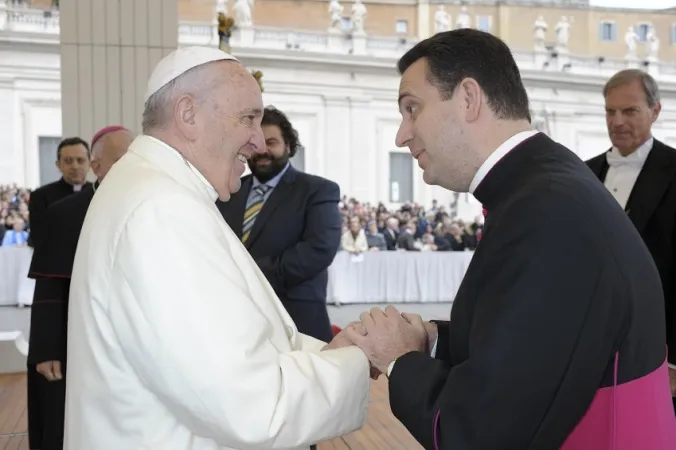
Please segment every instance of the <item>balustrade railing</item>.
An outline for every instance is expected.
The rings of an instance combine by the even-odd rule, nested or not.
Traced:
[[[392,59],[397,58],[416,43],[415,39],[361,35],[339,32],[298,30],[255,26],[249,29],[236,29],[229,44],[235,49],[251,48],[277,50],[285,49],[311,53],[346,55],[358,55]],[[676,80],[676,64],[672,62],[645,62],[577,55],[556,54],[548,51],[542,52],[515,50],[514,55],[521,69],[550,72],[568,72],[579,75],[608,77],[619,70],[629,67],[645,68],[655,76]],[[0,0],[0,41],[33,42],[47,44],[59,44],[59,10],[40,10],[26,6],[9,4],[4,0]],[[193,22],[181,21],[178,25],[178,35],[179,45],[218,45],[218,39],[215,23]]]

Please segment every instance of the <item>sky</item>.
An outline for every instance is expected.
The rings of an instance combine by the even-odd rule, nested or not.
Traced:
[[[611,6],[625,8],[655,9],[663,9],[672,7],[676,7],[676,0],[643,0],[639,1],[635,0],[590,0],[591,6],[607,7]]]

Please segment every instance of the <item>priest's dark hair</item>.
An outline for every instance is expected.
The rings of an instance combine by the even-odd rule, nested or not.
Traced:
[[[466,78],[471,78],[476,81],[486,96],[487,102],[497,118],[505,120],[531,120],[528,95],[522,81],[518,67],[508,46],[500,39],[489,33],[467,28],[438,33],[418,43],[403,55],[397,63],[398,70],[401,75],[413,64],[424,57],[427,62],[428,81],[438,89],[443,100],[450,100],[461,81]]]
[[[62,150],[65,147],[73,146],[78,145],[83,145],[87,151],[87,155],[90,155],[90,148],[88,143],[84,140],[79,137],[70,137],[62,140],[59,144],[57,148],[57,161],[59,161],[61,156]]]
[[[285,144],[289,146],[289,156],[293,157],[301,146],[298,134],[285,114],[277,109],[273,106],[268,106],[265,108],[261,126],[272,125],[280,127],[281,134]]]

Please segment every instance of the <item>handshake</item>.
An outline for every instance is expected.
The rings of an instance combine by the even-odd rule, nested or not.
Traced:
[[[338,334],[334,338],[323,350],[329,350],[354,345],[358,346],[367,356],[371,364],[371,378],[376,379],[383,373],[387,375],[387,370],[391,363],[401,356],[413,351],[423,352],[429,354],[437,338],[437,329],[435,324],[428,322],[424,322],[420,316],[415,314],[401,313],[393,306],[387,306],[384,311],[379,308],[374,308],[360,315],[360,320],[351,323]]]

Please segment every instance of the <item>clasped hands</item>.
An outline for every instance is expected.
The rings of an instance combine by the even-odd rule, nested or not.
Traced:
[[[367,356],[371,365],[371,378],[377,379],[381,373],[387,373],[388,366],[399,357],[413,351],[429,353],[437,337],[436,325],[429,322],[423,322],[422,318],[416,314],[400,313],[394,306],[387,306],[384,311],[376,307],[360,315],[360,321],[349,323],[324,349],[334,349],[354,345],[358,346]]]

